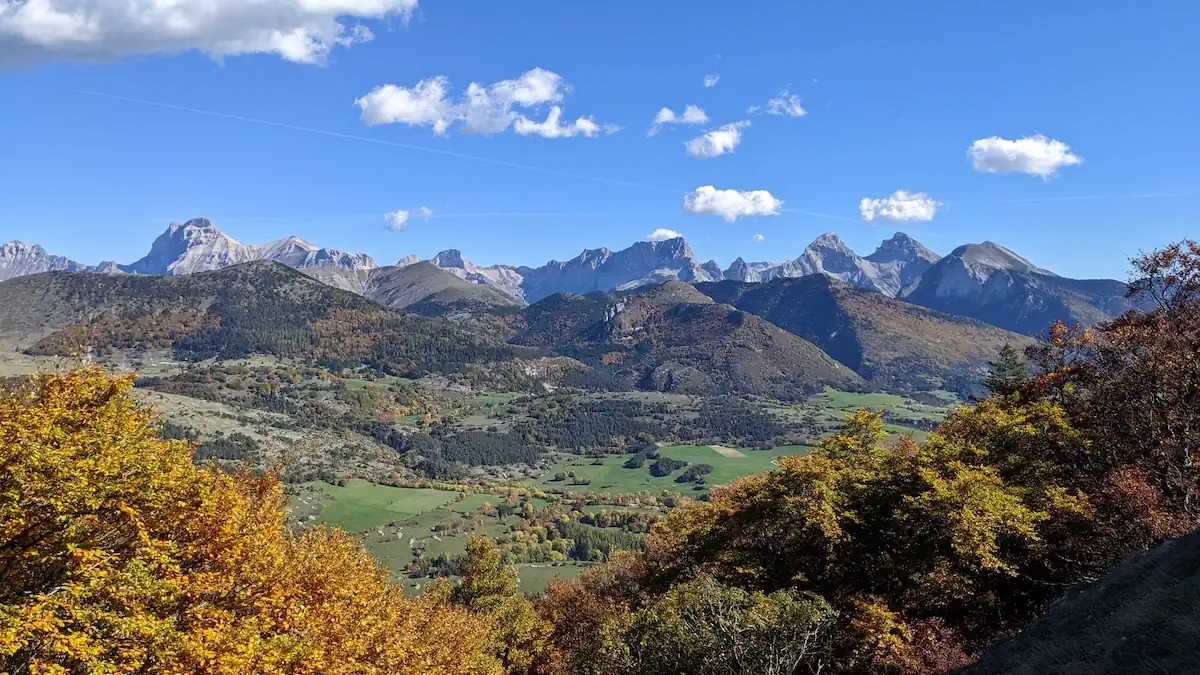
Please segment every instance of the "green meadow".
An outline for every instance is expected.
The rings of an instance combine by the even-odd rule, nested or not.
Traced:
[[[677,491],[687,494],[702,493],[714,486],[728,483],[739,477],[771,470],[776,466],[776,460],[782,456],[804,454],[811,449],[807,446],[782,446],[769,450],[745,449],[728,449],[718,450],[711,446],[689,445],[670,445],[659,448],[660,455],[694,464],[706,464],[713,467],[712,473],[707,475],[703,484],[677,483],[676,479],[684,470],[678,470],[667,476],[657,478],[649,473],[653,460],[646,461],[641,468],[628,468],[624,466],[632,454],[610,455],[599,458],[573,457],[556,462],[550,469],[529,483],[544,490],[579,491],[593,490],[597,492],[613,493]],[[563,481],[555,480],[556,473],[574,472],[577,478]],[[591,479],[589,485],[573,485],[572,481],[581,478]]]
[[[343,486],[314,481],[302,485],[324,492],[333,498],[324,507],[315,521],[340,527],[349,532],[359,532],[391,522],[405,519],[444,505],[454,499],[458,493],[440,490],[419,488],[405,488],[380,485],[361,480],[350,480]]]

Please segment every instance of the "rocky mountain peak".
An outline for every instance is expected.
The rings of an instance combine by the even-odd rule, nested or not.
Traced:
[[[315,251],[318,247],[315,246],[295,235],[291,235],[275,243],[280,245],[292,247],[308,251]]]
[[[683,237],[674,237],[676,238],[653,242],[647,242],[659,257],[674,259],[686,259],[690,260],[695,258],[694,253],[686,241]]]
[[[842,241],[838,235],[832,232],[827,232],[817,237],[809,246],[808,249],[822,249],[835,250],[839,252],[848,252],[853,254],[853,251]]]
[[[597,249],[584,249],[579,256],[572,260],[559,264],[563,266],[574,263],[589,267],[594,269],[605,262],[611,257],[613,252],[605,246]]]
[[[173,235],[183,231],[183,236],[189,238],[199,236],[204,233],[213,234],[221,234],[220,229],[207,218],[203,217],[198,217],[182,223],[174,221],[170,224],[166,233]]]
[[[414,254],[409,254],[398,260],[395,266],[398,267],[404,267],[420,262],[420,258]]]
[[[430,260],[439,267],[446,268],[466,269],[471,263],[464,258],[461,251],[457,249],[449,249],[439,252]]]
[[[118,266],[121,271],[130,273],[160,275],[177,275],[219,269],[237,264],[260,260],[270,260],[300,269],[319,267],[335,267],[349,269],[370,269],[375,267],[374,261],[364,254],[348,253],[332,249],[319,248],[296,236],[290,236],[264,244],[250,245],[241,243],[225,234],[207,218],[199,217],[180,223],[176,220],[152,243],[150,252],[143,258],[129,265]]]
[[[0,246],[0,257],[13,257],[19,255],[24,255],[39,251],[45,251],[39,245],[30,245],[18,240],[12,240]]]
[[[985,241],[978,244],[968,244],[957,248],[948,256],[959,259],[972,268],[987,270],[997,270],[1055,276],[1052,272],[1039,267],[1005,247],[990,241]]]
[[[880,263],[901,260],[910,262],[921,260],[933,263],[940,259],[938,255],[910,236],[902,232],[897,232],[889,239],[884,240],[874,252],[865,258],[870,261]]]
[[[86,270],[86,266],[61,256],[51,255],[42,247],[38,245],[31,245],[15,240],[0,245],[0,281],[20,276],[50,271],[69,270],[73,271]]]

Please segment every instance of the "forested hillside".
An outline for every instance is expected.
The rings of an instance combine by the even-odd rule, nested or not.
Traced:
[[[310,360],[336,369],[365,363],[397,375],[457,371],[466,365],[513,359],[513,348],[440,322],[387,310],[362,297],[321,284],[292,269],[273,262],[256,262],[194,275],[161,277],[75,273],[50,273],[20,278],[0,285],[0,323],[7,333],[37,337],[27,349],[31,354],[70,355],[91,349],[168,348],[183,360],[232,359],[261,354]]]
[[[718,302],[731,304],[808,340],[873,384],[889,389],[949,389],[972,394],[989,359],[1006,343],[1021,345],[1031,343],[1028,338],[976,321],[933,311],[879,294],[852,288],[820,274],[797,278],[783,278],[759,284],[729,281],[696,285],[698,289]]]
[[[682,393],[761,394],[792,400],[809,395],[823,386],[856,387],[862,378],[811,343],[756,316],[715,302],[684,282],[671,281],[659,286],[624,294],[554,295],[524,310],[525,325],[512,340],[518,344],[547,347],[562,355],[579,359],[602,372],[609,372],[618,383],[643,389]]]

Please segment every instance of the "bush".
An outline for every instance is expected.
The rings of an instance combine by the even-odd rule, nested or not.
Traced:
[[[687,466],[688,462],[674,459],[664,456],[660,456],[656,462],[650,468],[650,474],[656,477],[665,477],[677,470]]]

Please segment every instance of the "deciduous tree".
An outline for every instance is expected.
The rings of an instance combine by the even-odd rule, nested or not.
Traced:
[[[39,376],[0,400],[0,657],[0,671],[14,673],[216,672],[220,673],[500,673],[501,665],[494,656],[487,624],[462,609],[408,600],[354,538],[336,531],[316,529],[294,538],[283,529],[284,495],[273,476],[234,475],[192,465],[189,443],[159,440],[149,411],[139,408],[128,394],[132,381],[89,369],[64,374]]]

